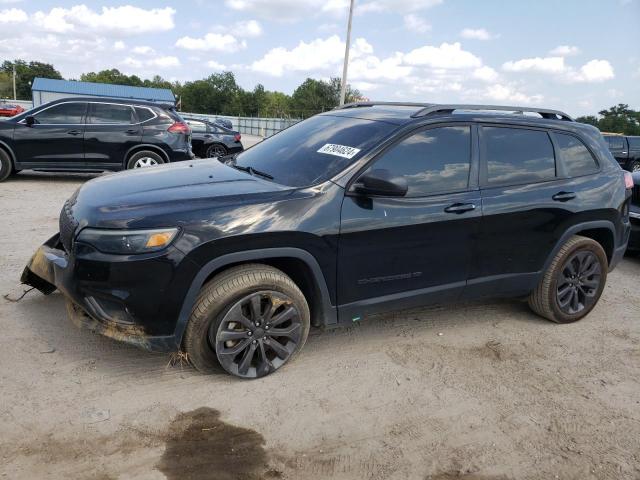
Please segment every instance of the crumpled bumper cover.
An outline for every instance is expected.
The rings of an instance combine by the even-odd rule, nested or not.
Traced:
[[[128,325],[113,321],[112,317],[89,298],[84,297],[77,289],[68,254],[64,251],[60,242],[59,234],[56,234],[41,246],[34,254],[23,271],[21,278],[21,283],[34,287],[47,296],[57,289],[65,296],[68,314],[70,318],[77,326],[114,339],[120,341],[131,344],[146,350],[157,351],[175,351],[177,347],[174,336],[154,336],[146,334],[142,326],[133,324]]]

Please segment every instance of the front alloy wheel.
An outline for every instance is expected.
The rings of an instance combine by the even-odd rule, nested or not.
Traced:
[[[255,378],[264,376],[277,369],[286,362],[297,349],[301,341],[303,329],[300,313],[289,297],[279,292],[271,291],[260,291],[246,296],[236,303],[225,315],[215,331],[211,327],[208,340],[214,345],[218,360],[223,368],[231,374],[247,378]]]
[[[218,274],[203,287],[194,306],[183,337],[182,346],[191,364],[202,373],[214,373],[222,369],[235,376],[246,379],[257,378],[273,373],[295,357],[305,344],[310,328],[310,310],[305,296],[289,276],[272,266],[259,264],[247,264],[233,267]]]

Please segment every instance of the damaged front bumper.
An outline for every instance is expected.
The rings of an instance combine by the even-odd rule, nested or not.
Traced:
[[[46,295],[58,290],[65,296],[68,315],[77,326],[114,339],[151,351],[174,351],[180,346],[174,335],[155,335],[148,332],[145,325],[138,323],[125,304],[117,303],[118,298],[103,294],[108,288],[101,288],[102,296],[95,293],[99,288],[95,280],[83,281],[79,279],[78,270],[87,270],[87,266],[80,261],[70,257],[61,244],[59,234],[56,234],[41,246],[34,254],[22,273],[21,282],[37,289]],[[112,291],[122,295],[122,291],[114,289]],[[88,288],[85,284],[93,284],[93,288]],[[130,292],[126,292],[126,297],[130,297]]]

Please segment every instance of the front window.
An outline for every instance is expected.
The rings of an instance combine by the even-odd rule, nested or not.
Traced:
[[[251,167],[272,176],[274,182],[293,187],[302,187],[318,184],[331,178],[355,162],[382,139],[395,130],[397,126],[389,123],[330,115],[319,115],[294,125],[237,155],[236,164],[242,167]]]
[[[78,102],[71,102],[58,104],[34,114],[34,118],[38,124],[79,124],[83,123],[83,118],[86,112],[87,104]]]

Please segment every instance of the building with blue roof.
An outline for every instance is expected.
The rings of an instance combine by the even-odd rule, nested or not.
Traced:
[[[88,82],[63,80],[42,78],[36,77],[32,83],[33,106],[35,107],[44,103],[63,98],[74,97],[85,97],[89,96],[131,99],[152,101],[166,103],[175,103],[175,97],[171,89],[152,88]]]

